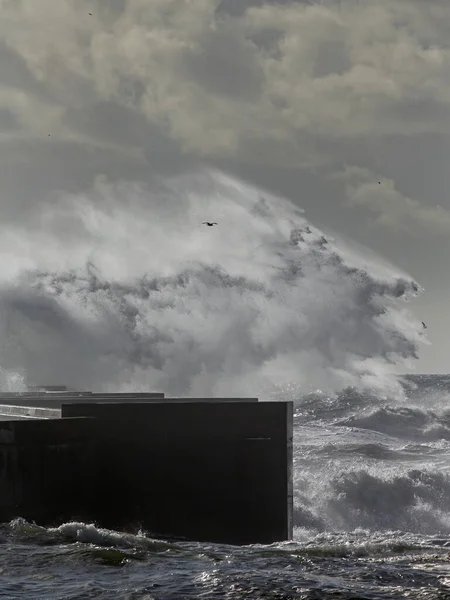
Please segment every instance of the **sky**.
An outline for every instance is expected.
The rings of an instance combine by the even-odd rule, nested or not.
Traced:
[[[450,3],[446,0],[314,0],[0,0],[0,205],[2,222],[36,228],[42,206],[55,201],[59,193],[82,193],[103,178],[112,181],[147,181],[156,176],[177,174],[207,164],[285,196],[306,210],[304,215],[317,226],[368,247],[413,276],[427,291],[411,305],[411,310],[427,323],[430,345],[422,348],[417,370],[447,373],[450,324],[448,262],[450,255],[450,201],[448,195],[450,172]]]

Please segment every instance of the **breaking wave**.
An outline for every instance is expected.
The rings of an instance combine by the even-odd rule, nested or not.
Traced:
[[[375,532],[406,532],[424,535],[442,535],[448,541],[450,534],[450,412],[448,408],[448,376],[426,375],[417,377],[415,386],[410,388],[411,381],[403,381],[405,392],[402,398],[384,398],[353,390],[344,390],[329,397],[315,394],[299,400],[296,406],[294,438],[294,481],[295,523],[300,531],[318,532],[333,531],[349,532],[360,530]]]
[[[294,398],[317,389],[331,391],[353,386],[398,393],[402,390],[393,374],[417,357],[418,346],[423,340],[421,327],[398,300],[411,298],[421,289],[411,278],[376,260],[363,258],[307,222],[298,206],[216,171],[203,171],[151,185],[113,184],[99,177],[90,193],[82,195],[58,194],[42,205],[38,224],[33,228],[0,224],[0,254],[3,267],[0,292],[0,387],[15,390],[27,384],[62,383],[77,388],[110,391],[162,390],[168,395],[243,395]],[[218,226],[204,227],[204,220],[218,221]]]

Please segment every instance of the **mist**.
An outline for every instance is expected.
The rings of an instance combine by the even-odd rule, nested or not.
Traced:
[[[62,194],[43,209],[35,228],[0,224],[0,253],[3,269],[0,293],[0,366],[5,370],[4,387],[58,382],[79,389],[126,391],[155,390],[171,395],[213,396],[258,394],[262,399],[296,396],[317,389],[332,391],[347,386],[400,389],[394,374],[413,361],[424,338],[421,325],[411,317],[404,302],[421,291],[416,281],[373,256],[366,256],[308,223],[298,205],[218,171],[204,169],[146,185],[137,182],[116,183],[100,177],[88,193],[77,195]],[[214,228],[203,225],[203,220],[218,220]]]

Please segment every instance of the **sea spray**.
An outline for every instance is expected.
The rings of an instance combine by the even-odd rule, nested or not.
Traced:
[[[108,391],[162,390],[169,395],[258,395],[262,398],[296,397],[312,390],[333,391],[348,386],[399,389],[393,373],[416,356],[422,338],[421,327],[398,301],[414,296],[421,289],[411,278],[375,259],[367,260],[307,222],[297,205],[216,171],[200,171],[150,186],[137,183],[110,183],[99,177],[91,191],[79,195],[60,194],[42,208],[39,225],[33,229],[0,225],[0,255],[5,266],[0,287],[0,365],[9,372],[23,372],[26,382],[62,382],[69,386]],[[201,224],[208,219],[219,223],[210,228]]]

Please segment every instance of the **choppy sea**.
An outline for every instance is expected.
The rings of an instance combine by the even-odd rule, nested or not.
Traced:
[[[401,400],[382,399],[348,390],[333,397],[318,393],[308,395],[296,402],[294,443],[295,533],[293,541],[265,546],[236,547],[201,543],[172,543],[153,539],[142,532],[134,534],[103,530],[90,523],[66,523],[55,529],[46,529],[19,519],[2,525],[0,531],[0,598],[11,600],[101,599],[134,600],[245,598],[286,600],[291,599],[448,599],[450,593],[450,375],[423,375],[411,377],[405,382],[406,396]]]

